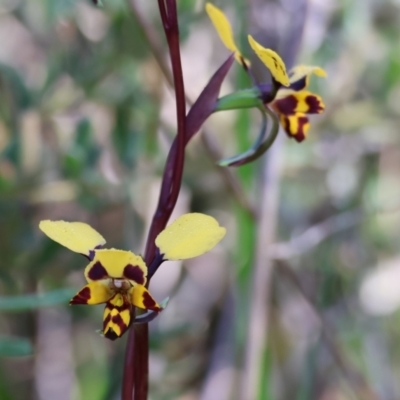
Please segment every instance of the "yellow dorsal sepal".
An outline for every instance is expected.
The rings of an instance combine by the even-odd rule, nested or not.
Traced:
[[[218,34],[221,40],[227,49],[231,51],[235,54],[235,58],[240,64],[244,63],[248,66],[250,66],[250,62],[243,57],[235,42],[233,34],[232,28],[227,18],[223,12],[217,7],[210,3],[206,3],[206,11]]]
[[[284,62],[278,54],[274,51],[270,49],[264,47],[254,40],[252,36],[248,34],[248,40],[251,47],[256,54],[264,64],[268,68],[275,80],[285,86],[289,86],[290,82],[289,79]]]

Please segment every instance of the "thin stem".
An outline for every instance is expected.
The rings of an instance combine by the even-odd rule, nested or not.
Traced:
[[[158,0],[159,10],[162,22],[163,23],[164,31],[167,31],[169,28],[169,23],[168,14],[167,12],[165,0]]]
[[[135,325],[131,330],[131,332],[134,332],[134,340],[135,354],[134,358],[136,377],[135,375],[134,398],[136,400],[147,400],[148,396],[148,388],[149,366],[149,333],[148,322],[143,324]]]
[[[155,238],[165,227],[175,206],[180,190],[184,164],[184,159],[186,124],[186,104],[180,50],[178,21],[176,0],[158,0],[160,15],[167,40],[172,68],[172,72],[175,90],[177,121],[177,131],[176,146],[172,146],[166,165],[158,204],[152,222],[147,239],[145,254],[144,258],[147,265],[151,265],[157,254],[157,249],[155,245]],[[146,400],[148,392],[148,324],[144,324],[130,330],[127,344],[123,388],[123,400],[130,400],[134,389],[134,400]]]
[[[178,124],[177,135],[177,147],[176,152],[171,148],[164,175],[157,209],[154,215],[147,240],[145,255],[145,260],[147,264],[151,263],[155,253],[156,247],[154,242],[156,237],[165,227],[175,206],[179,194],[183,171],[184,159],[186,121],[186,103],[180,52],[179,33],[176,4],[175,0],[167,0],[168,12],[168,22],[163,21],[164,28],[167,39],[170,55],[174,82]],[[162,20],[164,17],[161,11],[164,4],[162,0],[158,0]]]
[[[125,352],[123,379],[121,398],[123,400],[132,400],[134,383],[135,371],[135,352],[134,327],[130,328],[127,342],[127,346]],[[133,317],[135,315],[133,312]]]

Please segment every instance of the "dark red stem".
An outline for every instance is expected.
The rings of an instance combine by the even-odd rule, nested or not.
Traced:
[[[133,395],[133,391],[135,371],[135,350],[134,331],[135,327],[132,326],[129,333],[125,355],[123,377],[123,382],[121,396],[121,400],[131,400]],[[131,318],[135,318],[135,309],[131,314]]]
[[[145,260],[148,266],[152,261],[156,253],[155,238],[165,227],[175,206],[179,193],[181,184],[184,162],[185,139],[186,123],[186,109],[185,94],[180,52],[179,33],[176,4],[176,0],[167,0],[167,15],[165,10],[165,4],[163,0],[159,0],[158,2],[169,49],[174,82],[177,112],[177,148],[172,147],[166,165],[158,205],[152,221],[151,227],[148,235],[145,254]],[[167,17],[166,22],[164,19],[165,14]]]
[[[186,109],[185,94],[181,61],[179,37],[179,32],[176,0],[158,0],[160,14],[167,40],[170,55],[175,91],[177,114],[177,130],[176,145],[172,146],[166,164],[158,203],[147,238],[145,254],[144,258],[147,265],[151,265],[156,253],[155,238],[166,226],[177,201],[181,185],[184,163],[186,120]],[[148,323],[130,328],[125,357],[122,400],[147,400],[148,390],[148,356],[149,352],[148,333]],[[134,398],[132,396],[134,390]]]

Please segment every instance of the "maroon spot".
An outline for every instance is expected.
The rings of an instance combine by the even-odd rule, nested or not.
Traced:
[[[296,134],[294,135],[293,136],[298,143],[302,142],[305,138],[304,127],[308,122],[308,118],[306,117],[301,117],[299,118],[298,119],[298,130]]]
[[[280,113],[286,115],[290,115],[294,114],[298,103],[298,101],[294,95],[290,95],[281,99],[275,100],[273,104],[274,108]]]
[[[146,309],[157,311],[160,311],[160,308],[148,292],[144,292],[146,293],[143,293],[143,303]]]
[[[120,337],[114,332],[114,331],[111,327],[105,334],[104,332],[104,336],[109,339],[113,341],[117,339],[118,338]]]
[[[285,116],[282,115],[280,119],[282,126],[289,137],[293,137],[292,136],[290,132],[290,124],[289,119]]]
[[[100,262],[98,260],[90,269],[88,272],[88,278],[94,281],[96,280],[100,280],[105,278],[108,276],[107,272]]]
[[[87,287],[85,287],[79,292],[71,299],[69,304],[72,305],[87,304],[88,300],[90,299],[91,295],[90,289]]]
[[[120,315],[118,314],[116,315],[114,315],[111,320],[112,320],[112,322],[118,325],[125,325]]]
[[[123,273],[124,277],[137,283],[143,285],[145,282],[145,276],[142,270],[139,266],[134,266],[130,264],[128,264],[124,269]]]
[[[320,101],[316,96],[310,95],[311,96],[307,96],[305,100],[309,108],[307,112],[308,114],[321,113],[324,109]]]
[[[305,138],[305,136],[303,132],[298,132],[297,134],[292,136],[298,143],[301,143]]]

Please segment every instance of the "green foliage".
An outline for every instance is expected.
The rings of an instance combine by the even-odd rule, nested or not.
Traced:
[[[0,337],[0,357],[14,357],[31,355],[33,351],[31,343],[27,339],[14,338]]]
[[[29,310],[33,310],[42,307],[46,307],[63,304],[67,303],[71,298],[75,294],[76,290],[66,289],[61,289],[39,294],[15,296],[0,297],[0,311],[15,312],[20,312]]]

